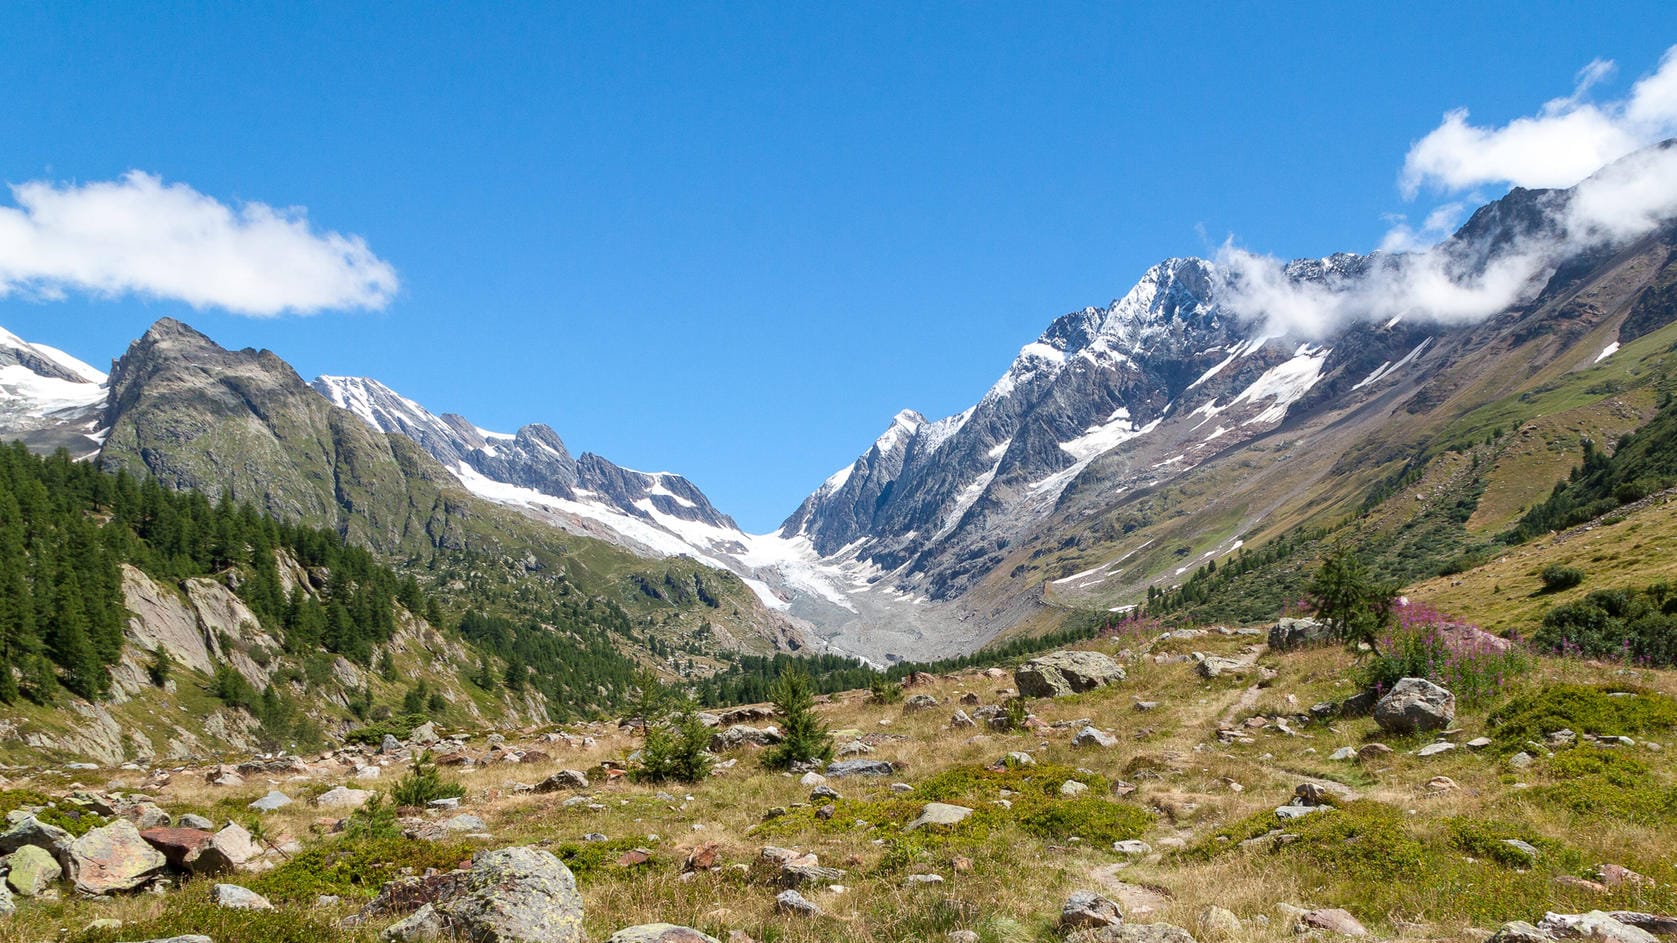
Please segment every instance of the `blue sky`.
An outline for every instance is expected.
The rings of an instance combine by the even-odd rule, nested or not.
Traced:
[[[1656,67],[1677,36],[1677,11],[1668,4],[1439,4],[1399,5],[871,4],[432,5],[58,4],[0,6],[0,180],[74,187],[141,171],[223,204],[305,208],[309,228],[356,237],[395,277],[376,303],[264,318],[234,313],[188,288],[145,293],[15,285],[0,297],[0,326],[103,365],[158,316],[178,316],[228,346],[271,347],[302,372],[373,375],[438,412],[457,411],[492,429],[547,421],[572,445],[631,467],[684,472],[749,530],[768,530],[907,407],[937,418],[970,405],[1055,315],[1121,295],[1148,265],[1167,256],[1212,254],[1226,239],[1281,258],[1376,248],[1404,213],[1414,226],[1438,203],[1499,195],[1507,184],[1434,174],[1413,201],[1399,187],[1406,153],[1454,108],[1469,108],[1473,124],[1500,127],[1574,91],[1580,70],[1599,58],[1618,63],[1586,94],[1612,100]]]

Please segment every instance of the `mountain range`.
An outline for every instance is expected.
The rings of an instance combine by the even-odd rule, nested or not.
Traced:
[[[176,320],[160,320],[103,374],[53,349],[0,336],[0,433],[157,477],[174,487],[227,495],[283,517],[321,523],[391,556],[491,547],[538,567],[568,565],[541,551],[543,532],[610,543],[646,560],[686,557],[722,584],[749,588],[729,635],[777,649],[836,650],[880,663],[970,652],[1000,635],[1047,627],[1067,608],[1122,611],[1182,582],[1191,571],[1300,528],[1336,528],[1399,485],[1413,485],[1450,447],[1524,431],[1485,456],[1467,529],[1488,533],[1546,494],[1589,438],[1609,442],[1651,416],[1669,324],[1677,314],[1677,235],[1661,207],[1645,227],[1586,240],[1574,237],[1579,191],[1516,190],[1477,211],[1449,240],[1423,253],[1340,254],[1291,262],[1266,275],[1231,259],[1171,258],[1152,267],[1116,301],[1055,318],[970,408],[935,421],[905,408],[854,461],[822,482],[772,534],[746,534],[681,474],[629,470],[588,452],[575,457],[555,430],[536,422],[509,433],[489,431],[458,415],[434,413],[370,377],[322,376],[307,385],[273,352],[227,351]],[[1390,314],[1388,302],[1422,266],[1465,294],[1512,270],[1520,276],[1505,300],[1473,317],[1442,317],[1418,304]],[[1304,332],[1252,309],[1253,292],[1262,287],[1300,300],[1371,298],[1366,308]],[[1381,526],[1399,528],[1432,507],[1422,495]]]

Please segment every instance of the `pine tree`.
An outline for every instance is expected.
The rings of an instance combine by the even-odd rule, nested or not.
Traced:
[[[799,668],[781,673],[770,692],[770,697],[782,722],[783,741],[764,753],[764,764],[772,768],[788,768],[797,762],[825,762],[831,759],[834,747],[831,733],[814,711],[814,698],[811,678]]]

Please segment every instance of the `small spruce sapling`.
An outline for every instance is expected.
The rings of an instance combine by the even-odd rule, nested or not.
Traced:
[[[793,670],[783,673],[775,682],[769,693],[782,723],[783,741],[764,753],[764,764],[769,767],[785,769],[798,762],[828,762],[833,755],[834,745],[831,733],[815,712],[813,689],[809,676],[801,671]]]

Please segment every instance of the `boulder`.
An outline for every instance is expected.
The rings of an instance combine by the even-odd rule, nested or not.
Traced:
[[[389,927],[382,936],[384,940],[405,941],[457,937],[481,943],[582,943],[582,902],[569,869],[550,852],[530,847],[511,847],[481,854],[465,872],[442,886],[446,893],[420,907],[411,916]]]
[[[1389,732],[1404,733],[1445,729],[1455,720],[1456,700],[1453,694],[1441,686],[1422,678],[1404,678],[1376,703],[1373,718],[1381,728]]]
[[[1546,931],[1524,921],[1512,921],[1502,925],[1487,941],[1487,943],[1549,943],[1555,938]]]
[[[784,738],[774,726],[756,727],[743,724],[734,724],[713,734],[710,740],[709,749],[714,753],[721,753],[747,745],[766,746],[780,742]]]
[[[1582,914],[1568,914],[1546,913],[1536,927],[1556,938],[1582,938],[1601,943],[1657,943],[1657,938],[1646,930],[1621,922],[1605,912],[1592,911]]]
[[[214,825],[212,821],[202,816],[191,813],[180,815],[178,820],[174,823],[177,827],[198,829],[206,831],[214,831]]]
[[[1339,908],[1329,908],[1309,911],[1300,917],[1299,921],[1302,926],[1313,929],[1319,929],[1342,935],[1359,937],[1368,935],[1367,929],[1349,912]]]
[[[0,917],[8,917],[15,913],[16,907],[12,894],[6,882],[0,882]]]
[[[188,870],[188,859],[195,859],[199,851],[213,839],[212,832],[196,828],[171,827],[146,829],[140,833],[144,840],[163,854],[169,866],[177,870]]]
[[[1114,852],[1129,858],[1138,858],[1147,856],[1153,852],[1152,846],[1141,840],[1132,839],[1115,841],[1112,847]]]
[[[340,785],[316,797],[314,803],[318,808],[335,809],[358,809],[372,798],[374,793],[369,790],[351,789]]]
[[[1092,929],[1119,926],[1123,921],[1123,915],[1116,902],[1090,891],[1080,890],[1070,895],[1062,908],[1060,925],[1063,930]]]
[[[138,830],[127,820],[118,820],[109,824],[89,831],[71,843],[69,875],[77,891],[90,895],[134,890],[162,873],[167,864],[165,857],[142,838]]]
[[[664,923],[654,923],[624,928],[611,935],[605,943],[721,943],[717,939],[692,928]]]
[[[788,889],[780,892],[776,897],[776,910],[780,913],[793,916],[812,917],[822,916],[823,912],[817,905],[805,898],[796,890]]]
[[[1196,666],[1197,673],[1204,679],[1213,679],[1228,675],[1240,675],[1248,671],[1251,666],[1241,660],[1219,656],[1207,655],[1200,660]]]
[[[588,789],[590,784],[586,775],[580,771],[565,769],[551,775],[536,785],[534,791],[538,793],[548,793],[566,789]]]
[[[1089,939],[1095,943],[1196,943],[1195,938],[1187,931],[1169,923],[1123,923],[1118,925],[1103,927],[1089,935]]]
[[[906,699],[903,706],[904,713],[912,713],[936,708],[939,703],[936,697],[924,693],[912,695]]]
[[[834,779],[857,775],[872,776],[888,776],[895,772],[896,767],[890,761],[863,759],[852,759],[832,763],[827,767],[826,776]]]
[[[275,811],[294,802],[291,798],[279,790],[271,790],[269,793],[249,804],[248,808],[261,812]]]
[[[928,825],[953,826],[963,821],[973,813],[973,809],[947,803],[931,802],[924,806],[920,815],[902,828],[905,832],[912,831]]]
[[[1085,726],[1072,738],[1072,746],[1080,748],[1110,748],[1118,744],[1117,738],[1092,726]]]
[[[18,895],[24,897],[35,897],[56,883],[62,877],[63,869],[51,852],[34,845],[25,845],[4,858],[7,870],[5,885]]]
[[[1200,914],[1199,925],[1203,936],[1212,941],[1237,939],[1241,937],[1245,929],[1242,923],[1234,913],[1220,906],[1210,905]]]
[[[230,884],[215,884],[212,890],[212,900],[217,906],[229,909],[244,910],[273,910],[273,904],[260,894],[238,885]]]
[[[1099,652],[1085,651],[1057,651],[1032,659],[1014,672],[1016,686],[1021,696],[1032,697],[1055,697],[1079,693],[1111,684],[1125,679],[1125,671],[1113,659]]]
[[[1326,642],[1332,639],[1331,627],[1326,623],[1310,618],[1282,618],[1268,630],[1268,646],[1273,651],[1284,651],[1308,645]]]
[[[436,743],[440,738],[436,731],[434,723],[430,721],[426,721],[411,730],[409,740],[414,743],[422,745],[428,745]]]
[[[222,829],[211,836],[210,840],[184,859],[185,869],[198,876],[231,872],[239,869],[260,856],[261,850],[251,833],[236,823],[230,823]]]

